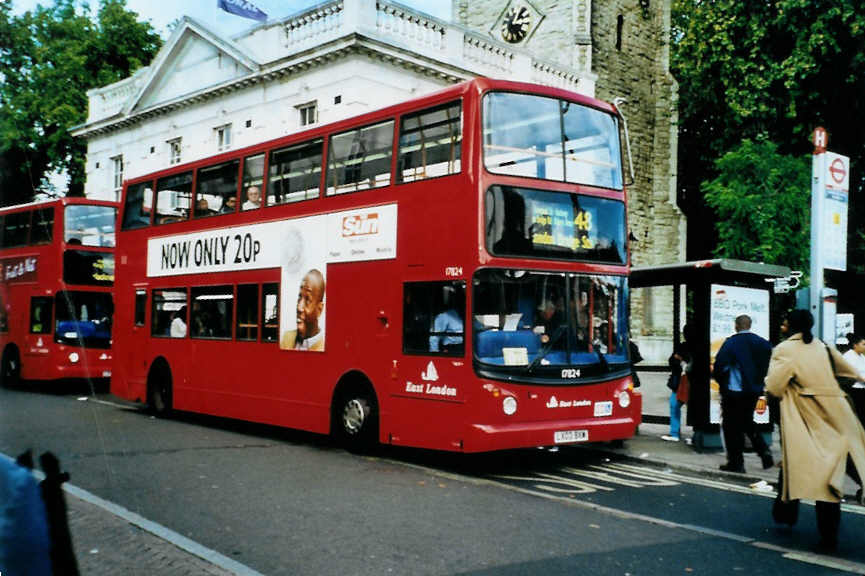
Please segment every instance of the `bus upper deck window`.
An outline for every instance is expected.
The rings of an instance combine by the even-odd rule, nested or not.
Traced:
[[[390,120],[382,123],[353,130],[331,136],[328,148],[327,195],[340,194],[389,185],[393,144],[394,121]]]
[[[50,243],[53,238],[54,214],[54,207],[50,208],[38,209],[33,212],[30,237],[30,243],[35,244]]]
[[[315,140],[272,152],[270,156],[268,181],[267,186],[267,205],[281,204],[315,198],[319,197],[323,144],[323,140]]]
[[[192,193],[192,172],[186,172],[181,174],[174,175],[159,179],[156,188],[156,224],[162,224],[187,220],[190,215],[190,208]]]
[[[124,230],[134,229],[144,227],[150,225],[150,218],[153,200],[153,194],[152,183],[148,182],[130,185],[127,189],[124,206],[123,217],[121,228]]]
[[[2,244],[3,247],[12,247],[25,245],[28,241],[31,213],[30,211],[23,212],[11,213],[6,215],[3,223]]]
[[[399,182],[408,182],[452,174],[460,172],[461,166],[461,102],[455,102],[401,117],[400,126],[399,152],[397,178]]]
[[[195,209],[194,213],[196,218],[222,213],[236,213],[237,204],[239,160],[229,162],[200,169],[196,180]]]

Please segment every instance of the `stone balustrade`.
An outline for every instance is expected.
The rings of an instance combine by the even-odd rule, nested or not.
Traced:
[[[326,46],[335,42],[352,38],[369,39],[397,55],[401,52],[409,60],[426,60],[434,73],[443,73],[441,68],[447,66],[447,76],[451,78],[482,76],[505,78],[554,86],[589,94],[594,92],[594,77],[591,73],[537,60],[529,54],[480,32],[440,20],[396,3],[377,0],[334,0],[282,20],[268,23],[250,31],[250,39],[263,40],[281,37],[281,48],[260,53],[269,61],[259,62],[260,70],[252,74],[267,75],[282,62],[309,51],[314,59],[316,49],[327,50]],[[118,114],[140,88],[140,82],[146,75],[147,67],[130,78],[90,92],[89,123],[102,121]],[[242,81],[242,85],[248,85],[249,78]],[[242,38],[237,44],[244,45]]]

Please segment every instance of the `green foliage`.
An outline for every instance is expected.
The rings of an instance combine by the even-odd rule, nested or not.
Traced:
[[[760,0],[673,0],[673,38],[671,68],[679,83],[680,138],[679,179],[686,210],[700,212],[702,183],[717,174],[715,160],[744,140],[762,137],[777,143],[780,153],[799,155],[810,152],[809,136],[815,127],[824,126],[829,133],[829,150],[851,157],[851,223],[865,219],[865,135],[860,120],[865,112],[865,14],[861,0]],[[849,242],[851,264],[865,263],[862,242]]]
[[[785,265],[793,269],[807,270],[809,261],[810,227],[810,157],[797,157],[779,154],[775,144],[764,140],[753,141],[745,139],[739,146],[722,156],[715,164],[717,176],[703,184],[702,189],[707,203],[717,214],[716,227],[718,238],[716,256]]]
[[[0,206],[31,200],[36,192],[46,188],[45,176],[55,171],[66,171],[70,178],[68,193],[75,196],[83,193],[86,144],[70,135],[69,129],[85,122],[87,117],[87,90],[114,82],[126,77],[152,59],[161,45],[161,40],[148,23],[137,22],[135,13],[128,11],[124,0],[100,0],[98,12],[94,18],[88,3],[73,0],[57,0],[49,7],[39,6],[33,11],[15,17],[8,2],[0,3],[0,157]]]

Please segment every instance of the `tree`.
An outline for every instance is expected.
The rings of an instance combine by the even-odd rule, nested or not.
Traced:
[[[743,139],[762,137],[777,143],[779,154],[797,156],[811,151],[807,136],[820,124],[830,132],[830,150],[852,157],[851,222],[865,217],[865,133],[856,121],[865,111],[865,15],[859,0],[764,0],[746,3],[739,0],[673,0],[673,38],[671,67],[680,85],[680,129],[679,180],[682,205],[691,220],[691,228],[703,229],[715,218],[702,199],[702,182],[713,179],[717,173],[715,160],[739,145]],[[700,258],[713,249],[711,237],[707,244],[698,243],[706,235],[695,235],[689,253]],[[853,267],[865,265],[865,254],[861,244],[850,243]]]
[[[81,195],[84,191],[86,143],[72,137],[69,131],[71,127],[84,123],[87,117],[87,90],[114,82],[126,77],[153,58],[161,44],[161,40],[148,23],[137,22],[135,13],[126,9],[125,0],[100,0],[98,14],[93,18],[88,4],[75,0],[56,0],[50,8],[39,6],[33,11],[15,17],[8,2],[0,3],[0,149],[0,206],[29,201],[38,192],[48,189],[46,177],[53,172],[65,171],[69,177],[68,195]]]
[[[808,270],[810,237],[810,158],[806,156],[797,157],[779,154],[775,144],[765,140],[752,141],[746,139],[739,146],[725,154],[715,162],[717,177],[703,184],[702,189],[706,202],[714,211],[717,217],[715,224],[718,239],[715,255],[721,257],[784,264],[798,270]]]

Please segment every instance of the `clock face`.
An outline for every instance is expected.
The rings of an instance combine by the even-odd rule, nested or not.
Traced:
[[[517,43],[523,40],[526,36],[529,30],[531,23],[531,14],[526,6],[515,5],[510,8],[504,18],[502,24],[502,37],[508,42],[513,43]]]

